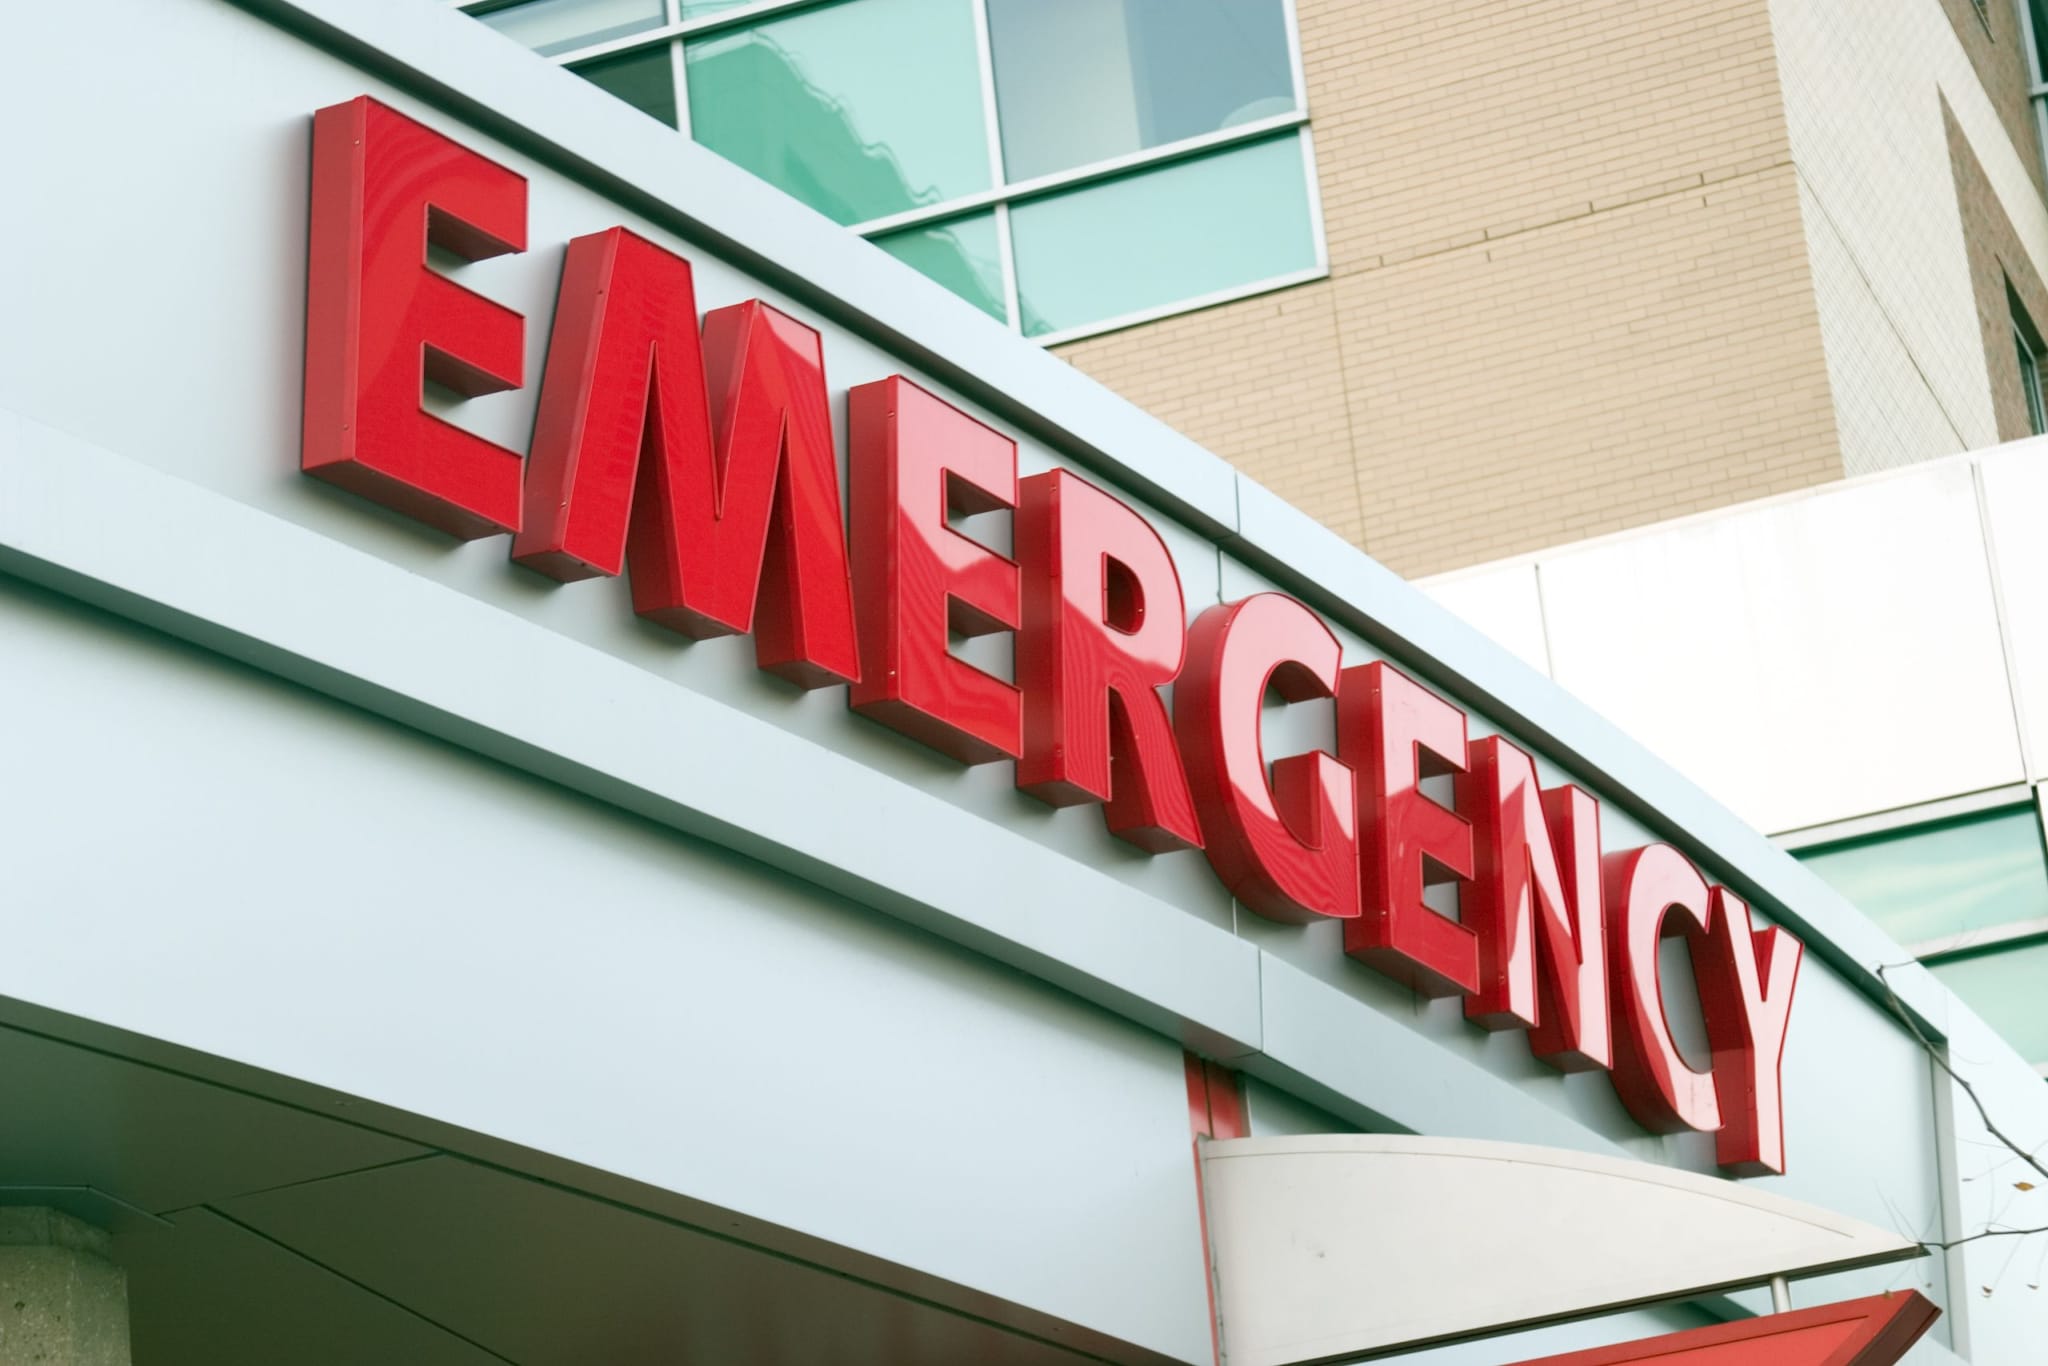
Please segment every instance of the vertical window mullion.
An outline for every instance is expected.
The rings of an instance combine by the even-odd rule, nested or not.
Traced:
[[[669,40],[669,48],[672,76],[676,93],[677,127],[685,137],[692,136],[692,122],[687,81],[687,65],[685,55],[685,40],[679,36]],[[679,6],[680,0],[668,0],[672,7]]]
[[[1314,147],[1312,129],[1305,123],[1297,133],[1303,160],[1304,183],[1316,268],[1325,271],[1329,269],[1330,262]]]
[[[986,0],[968,0],[973,9],[984,118],[992,186],[1000,189],[1008,183],[1003,151],[999,110],[996,97],[991,29]],[[1021,334],[1020,296],[1007,202],[999,202],[993,209],[1006,319],[1011,330]]]
[[[2044,863],[2048,863],[2048,783],[2034,786],[2032,793],[2032,805],[2036,823],[2036,834],[2041,841]]]
[[[675,90],[678,130],[686,137],[692,135],[682,38],[678,35],[671,38],[668,43],[672,80]],[[672,29],[681,24],[683,0],[663,0],[665,22]]]
[[[1305,115],[1308,111],[1308,107],[1303,52],[1299,29],[1296,0],[1282,0],[1282,8],[1293,87],[1296,111]]]
[[[1011,228],[1009,205],[1005,202],[994,207],[999,258],[1004,287],[1006,315],[1013,333],[1022,334],[1021,298]]]
[[[2037,95],[2032,99],[2040,153],[2045,166],[2048,166],[2048,97]]]
[[[2019,377],[2031,432],[2038,436],[2048,432],[2048,402],[2044,402],[2040,365],[2040,356],[2026,330],[2015,316],[2013,331]]]
[[[2048,73],[2048,63],[2043,62],[2040,41],[2042,35],[2037,34],[2034,21],[2032,0],[2013,0],[2017,14],[2022,43],[2033,86],[2038,87]]]
[[[1000,187],[1008,184],[1003,154],[995,87],[991,33],[986,0],[968,0],[973,12],[984,118],[992,186]]]

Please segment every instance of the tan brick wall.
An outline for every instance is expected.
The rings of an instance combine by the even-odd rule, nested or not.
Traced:
[[[1406,574],[1424,574],[1840,476],[1840,464],[1764,0],[1710,0],[1682,7],[1642,0],[1544,0],[1454,8],[1322,0],[1299,0],[1300,27],[1332,270],[1331,280],[1063,347],[1077,365],[1188,432]]]
[[[1064,353],[1096,378],[1164,419],[1359,544],[1365,534],[1347,399],[1349,383],[1339,349],[1332,282],[1321,282],[1169,319],[1150,326],[1069,345]]]
[[[2009,106],[1988,86],[1977,19],[1930,0],[1770,0],[1789,139],[1800,175],[1812,265],[1845,474],[1855,477],[1993,444],[2001,431],[1993,380],[2002,355],[1989,368],[1972,272],[1981,245],[1967,239],[1978,228],[1959,212],[1953,153],[1941,107],[1946,104],[2016,234],[2021,251],[2048,275],[2048,219],[2037,184],[2030,140],[2014,141]],[[2007,0],[1992,0],[1989,15],[2002,29],[2015,7]],[[2010,41],[1999,48],[2015,64],[2021,59]]]
[[[1976,0],[1941,0],[1942,7],[2009,139],[2022,155],[2025,167],[2038,191],[2048,191],[2038,144],[2029,91],[2031,80],[2018,6],[2008,0],[1982,0],[1981,11]]]
[[[2017,357],[2012,299],[2016,295],[2029,322],[2037,329],[2048,325],[2048,285],[2034,266],[1978,158],[1944,98],[1941,107],[1972,276],[1972,289],[1984,346],[1998,437],[2004,442],[2034,435]]]
[[[1353,380],[1351,414],[1366,509],[1366,547],[1405,574],[1434,572],[1816,483],[1841,475],[1792,171],[1784,167],[1700,189],[1648,199],[1541,231],[1339,280],[1342,337]]]

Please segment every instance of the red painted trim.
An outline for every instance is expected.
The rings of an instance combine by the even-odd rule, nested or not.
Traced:
[[[1230,1139],[1250,1136],[1240,1075],[1214,1062],[1205,1062],[1209,1118],[1209,1136],[1218,1139]]]
[[[1204,1189],[1200,1146],[1202,1140],[1248,1137],[1249,1128],[1238,1074],[1218,1064],[1203,1059],[1191,1052],[1184,1052],[1184,1074],[1186,1083],[1204,1283],[1209,1302],[1212,1350],[1217,1366],[1221,1366],[1221,1350]]]
[[[1942,1312],[1917,1291],[1904,1291],[1716,1325],[1633,1342],[1528,1360],[1515,1366],[1701,1366],[1894,1366]],[[1728,1348],[1751,1343],[1747,1350],[1730,1352]]]
[[[1188,1098],[1191,1138],[1212,1137],[1206,1061],[1191,1052],[1184,1052],[1184,1072]]]

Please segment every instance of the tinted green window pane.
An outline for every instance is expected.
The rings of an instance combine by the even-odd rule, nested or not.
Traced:
[[[1291,111],[1296,107],[1283,0],[989,0],[988,12],[1006,176],[1015,182]]]
[[[754,3],[757,0],[683,0],[681,7],[681,17],[686,20],[693,19],[730,10]]]
[[[1902,943],[1909,945],[2020,920],[2048,917],[2048,878],[2035,811],[2029,807],[1920,827],[1868,840],[1798,852],[1796,856]]]
[[[662,0],[531,0],[527,3],[480,14],[481,21],[542,54],[552,55],[658,28],[665,20]]]
[[[972,0],[847,0],[688,42],[686,53],[692,132],[698,141],[842,223],[859,222],[988,188],[992,181],[981,94]]]
[[[1018,204],[1010,214],[1025,332],[1035,336],[1090,324],[1311,268],[1317,263],[1303,159],[1297,136],[1289,136]]]
[[[940,224],[907,229],[870,239],[879,247],[998,319],[1007,319],[994,215],[985,213]]]
[[[584,63],[570,69],[623,100],[673,127],[677,126],[677,108],[670,52],[667,44]]]
[[[2048,943],[1960,959],[1931,966],[1929,970],[2032,1063],[2048,1063]]]
[[[2044,404],[2041,375],[2038,359],[2025,334],[2016,327],[2014,334],[2021,385],[2028,409],[2030,429],[2034,435],[2048,434],[2048,404]]]

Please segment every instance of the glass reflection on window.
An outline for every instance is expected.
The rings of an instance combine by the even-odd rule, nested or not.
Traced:
[[[1293,133],[1017,203],[1010,214],[1025,335],[1039,336],[1097,324],[1306,270],[1317,263],[1302,146]]]
[[[661,27],[665,20],[663,0],[532,0],[526,3],[478,14],[482,22],[543,55],[556,55]]]
[[[685,42],[692,132],[699,142],[846,225],[987,189],[992,184],[972,0],[846,0]]]
[[[2037,1065],[2048,1063],[2048,1002],[2043,1001],[2042,984],[2048,981],[2048,945],[2035,944],[1952,960],[1933,965],[1929,970],[2029,1061]]]
[[[1063,337],[1302,277],[1321,261],[1295,79],[1288,0],[678,0],[526,0],[475,7],[476,17],[544,53],[564,54],[607,43],[628,49],[573,64],[578,74],[673,127],[687,124],[696,141],[843,225],[867,224],[929,209],[934,220],[873,235],[877,245],[1029,337]],[[1208,135],[1253,128],[1195,153],[1062,186],[1005,194],[1005,188]],[[1000,250],[989,198],[1007,199],[1014,251]],[[695,32],[667,32],[675,15]]]
[[[1007,320],[1001,264],[994,215],[986,212],[942,223],[923,225],[871,238],[876,245],[999,320]]]
[[[2048,918],[2048,873],[2037,814],[2030,806],[1923,825],[1855,841],[1796,851],[1796,856],[1901,943],[1910,946],[2018,921]]]
[[[1283,0],[987,0],[1006,179],[1025,180],[1296,110],[1294,84]]]
[[[612,57],[602,58],[578,64],[570,69],[629,104],[673,127],[678,126],[673,70],[668,46],[664,44]]]

